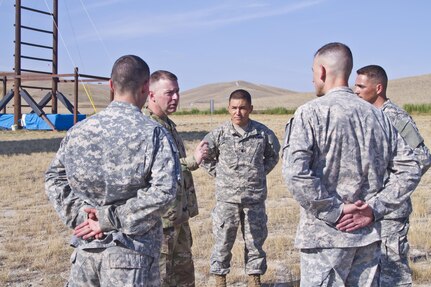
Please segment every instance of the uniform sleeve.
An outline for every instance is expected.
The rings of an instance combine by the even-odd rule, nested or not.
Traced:
[[[415,123],[411,117],[407,113],[404,118],[400,119],[394,118],[394,115],[390,114],[394,123],[394,126],[401,136],[412,149],[419,163],[421,170],[422,176],[428,170],[431,165],[431,157],[430,152],[426,145],[424,144],[424,140],[420,133]]]
[[[69,227],[74,228],[85,220],[87,219],[87,213],[83,212],[85,207],[92,207],[75,194],[71,188],[68,181],[65,168],[62,162],[65,146],[67,142],[67,136],[62,142],[56,155],[45,174],[45,191],[51,203],[53,204],[54,208],[59,215],[62,221]]]
[[[215,135],[218,134],[214,131],[212,132],[211,132],[205,136],[204,140],[208,142],[208,154],[207,158],[203,159],[200,166],[206,170],[211,176],[216,177],[216,166],[218,162],[219,153],[218,144],[218,139],[217,141],[218,136]]]
[[[97,216],[99,220],[102,231],[118,230],[126,234],[144,234],[154,226],[160,219],[175,198],[180,178],[180,166],[178,153],[172,141],[161,129],[157,128],[153,136],[153,152],[152,159],[145,159],[152,164],[147,186],[138,190],[136,197],[131,198],[121,205],[102,206],[97,208]]]
[[[389,164],[388,171],[388,177],[382,190],[374,197],[366,201],[373,209],[375,220],[381,219],[385,215],[398,208],[412,194],[420,180],[421,172],[418,162],[411,149],[398,133],[394,131],[397,137],[395,144],[396,148],[394,152],[394,156]]]
[[[191,171],[193,171],[199,168],[199,166],[196,161],[193,154],[189,156],[182,158],[180,158],[181,165]]]
[[[423,175],[427,172],[431,165],[431,155],[429,150],[425,144],[423,143],[416,148],[413,151],[417,159],[418,159],[421,170],[421,174]]]
[[[284,147],[282,173],[289,191],[290,191],[297,202],[306,210],[318,218],[330,224],[335,224],[342,212],[342,202],[339,198],[329,195],[325,188],[321,183],[320,178],[316,176],[311,169],[312,165],[313,154],[312,150],[314,143],[314,138],[312,126],[310,124],[310,113],[306,113],[302,108],[298,109],[290,126],[290,135],[288,147]]]
[[[269,130],[267,132],[267,143],[266,148],[264,152],[264,157],[265,173],[267,174],[271,172],[274,167],[275,167],[279,160],[280,143],[279,143],[278,139],[274,133],[273,131]]]

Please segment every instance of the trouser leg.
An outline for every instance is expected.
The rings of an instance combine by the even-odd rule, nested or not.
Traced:
[[[243,206],[241,214],[241,223],[243,236],[245,244],[244,256],[246,271],[247,274],[257,274],[261,275],[265,273],[267,269],[266,258],[266,254],[263,249],[263,245],[268,235],[267,226],[267,217],[264,203],[257,203],[259,204],[245,205]]]
[[[385,229],[382,233],[382,242],[381,249],[382,255],[380,259],[380,270],[381,274],[380,279],[380,286],[412,286],[412,275],[408,260],[409,243],[407,238],[409,227],[409,222],[407,217],[405,221],[383,220],[382,225],[384,224]]]
[[[231,250],[235,241],[240,220],[239,217],[238,205],[236,204],[221,202],[217,202],[215,207],[212,212],[213,226],[213,233],[214,245],[210,260],[210,273],[214,274],[223,275],[229,273],[230,269],[230,263],[232,256]]]
[[[176,284],[175,286],[182,287],[195,287],[195,281],[194,266],[191,248],[192,246],[192,236],[189,224],[188,223],[181,224],[176,237],[176,243],[174,247],[173,262],[173,267],[174,277]]]

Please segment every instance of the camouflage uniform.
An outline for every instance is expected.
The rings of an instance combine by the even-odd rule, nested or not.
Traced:
[[[382,227],[382,254],[380,266],[381,273],[380,282],[380,286],[407,286],[412,284],[411,271],[408,264],[408,256],[409,244],[407,238],[409,227],[409,216],[412,211],[412,204],[409,197],[398,209],[384,216],[381,223]],[[431,164],[431,157],[429,149],[426,147],[415,123],[409,114],[389,100],[387,100],[381,108],[388,117],[401,136],[412,149],[418,160],[423,174],[427,171]]]
[[[265,210],[265,200],[267,196],[266,175],[277,165],[280,146],[275,134],[262,124],[251,119],[244,135],[237,132],[230,121],[211,132],[205,138],[209,144],[209,157],[203,161],[202,165],[211,175],[216,177],[216,205],[212,213],[213,223],[213,234],[215,243],[211,257],[210,273],[221,275],[229,273],[230,268],[231,252],[236,236],[237,230],[240,223],[245,245],[246,274],[264,274],[266,270],[266,255],[262,248],[264,242],[267,236],[267,218]]]
[[[334,254],[332,259],[325,259],[328,264],[320,262],[304,262],[300,264],[315,267],[302,270],[301,281],[305,282],[318,272],[323,283],[328,276],[338,277],[344,282],[355,282],[350,286],[376,286],[377,263],[381,251],[372,243],[380,243],[380,225],[378,221],[408,198],[420,180],[420,172],[418,164],[410,148],[402,141],[386,116],[372,105],[359,98],[348,87],[340,87],[331,90],[324,96],[309,102],[297,109],[292,122],[287,128],[283,152],[283,174],[289,190],[300,204],[301,214],[294,246],[301,249],[301,261],[308,261],[307,253],[322,249],[330,252],[316,252],[322,260],[328,254]],[[352,203],[358,200],[366,201],[373,210],[376,222],[353,232],[339,231],[335,226],[342,213],[343,203]],[[368,257],[370,248],[375,250],[373,266],[358,264],[362,257]],[[339,249],[353,250],[357,252],[343,252]],[[335,258],[341,254],[351,258]],[[345,265],[346,260],[350,260],[351,264]],[[390,176],[385,175],[390,170]]]
[[[152,113],[147,106],[144,113],[160,124],[170,132],[176,144],[179,154],[181,164],[182,176],[181,184],[177,192],[176,200],[162,218],[164,238],[161,251],[160,266],[161,279],[163,287],[176,286],[188,287],[195,286],[194,266],[191,249],[192,245],[192,234],[188,223],[188,219],[197,215],[198,211],[197,199],[191,172],[199,167],[193,155],[187,158],[184,144],[177,130],[174,122],[167,117],[165,120]]]
[[[160,286],[158,263],[162,238],[162,226],[161,217],[175,197],[180,174],[180,168],[177,151],[166,131],[143,115],[137,106],[121,102],[112,102],[105,110],[79,123],[69,130],[46,173],[46,193],[63,222],[70,228],[74,228],[87,219],[87,213],[83,209],[89,207],[97,209],[97,217],[104,236],[101,240],[85,240],[73,236],[71,245],[76,248],[72,256],[72,269],[69,281],[69,286]]]

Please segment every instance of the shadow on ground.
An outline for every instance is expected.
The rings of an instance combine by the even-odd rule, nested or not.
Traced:
[[[28,154],[34,153],[47,152],[56,152],[58,149],[63,138],[40,139],[22,140],[4,141],[0,141],[0,155]]]
[[[0,155],[26,154],[45,152],[56,152],[58,149],[63,138],[64,137],[59,138],[43,139],[15,140],[9,141],[0,141]],[[190,132],[180,132],[180,135],[183,140],[186,141],[202,140],[209,131],[192,131]]]

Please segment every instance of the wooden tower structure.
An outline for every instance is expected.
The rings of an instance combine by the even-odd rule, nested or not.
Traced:
[[[3,83],[4,98],[0,100],[0,110],[6,111],[6,106],[13,98],[14,114],[14,128],[21,128],[20,120],[22,116],[22,99],[27,103],[30,108],[50,126],[52,130],[56,130],[53,124],[48,118],[43,110],[51,101],[51,114],[58,114],[58,100],[74,115],[74,124],[78,121],[78,78],[82,77],[90,79],[79,81],[84,82],[108,81],[110,78],[78,74],[78,68],[76,67],[73,74],[58,74],[58,0],[53,0],[52,5],[52,12],[48,11],[44,11],[26,6],[21,5],[21,0],[15,0],[15,36],[14,73],[1,73],[0,81],[4,82]],[[21,24],[22,10],[47,16],[52,18],[52,29],[48,30],[37,27],[26,26]],[[52,35],[52,45],[47,45],[25,41],[21,40],[22,30],[26,30],[32,33],[39,33]],[[58,91],[58,81],[71,82],[75,82],[74,97],[74,104],[71,103],[62,93]],[[21,51],[21,46],[27,46],[51,51],[51,58],[46,58],[39,57],[32,55],[23,55]],[[22,67],[22,59],[25,59],[38,62],[47,62],[51,64],[51,71],[47,71],[31,69],[27,67]],[[26,89],[48,90],[48,93],[37,103]],[[46,87],[31,85],[23,85],[23,81],[50,81],[51,87]],[[6,93],[6,83],[8,78],[12,77],[14,85],[13,89]],[[64,77],[73,78],[69,80],[63,80]],[[113,96],[111,91],[111,101]]]

